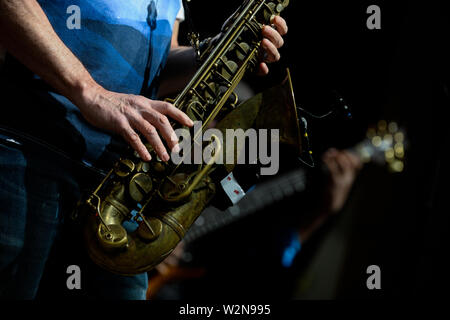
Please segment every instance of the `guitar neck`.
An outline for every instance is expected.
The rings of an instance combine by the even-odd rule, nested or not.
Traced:
[[[189,230],[184,239],[187,242],[192,242],[210,233],[244,218],[262,209],[267,206],[278,202],[296,193],[301,192],[305,189],[306,182],[305,171],[302,169],[296,169],[296,170],[277,177],[272,180],[257,186],[244,197],[240,202],[224,211],[219,210],[213,207],[208,207],[196,221]]]
[[[191,242],[207,234],[232,223],[256,212],[271,204],[275,203],[294,194],[305,190],[306,180],[304,169],[299,168],[257,186],[250,192],[237,204],[224,211],[221,211],[213,207],[207,208],[192,226],[186,235],[185,242]],[[405,135],[395,122],[388,122],[381,120],[376,128],[369,128],[367,134],[367,138],[362,141],[353,147],[346,150],[353,153],[360,158],[363,163],[372,162],[381,165],[387,165],[391,172],[401,172],[403,169],[403,162],[405,149],[404,144]]]

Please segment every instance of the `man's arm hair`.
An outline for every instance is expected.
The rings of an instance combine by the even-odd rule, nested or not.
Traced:
[[[151,156],[138,133],[143,135],[163,161],[168,161],[170,157],[159,135],[163,137],[171,150],[177,146],[178,139],[168,119],[170,117],[187,126],[194,125],[188,116],[167,102],[156,101],[140,96],[118,93],[107,90],[94,81],[88,71],[56,34],[44,12],[36,0],[0,0],[0,42],[6,49],[10,53],[31,70],[43,79],[56,90],[74,103],[88,122],[97,127],[109,132],[121,135],[138,153],[144,161],[149,161]]]

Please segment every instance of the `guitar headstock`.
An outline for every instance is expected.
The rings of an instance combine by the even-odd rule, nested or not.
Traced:
[[[385,120],[380,120],[377,124],[369,127],[366,134],[366,139],[355,146],[354,150],[361,159],[363,163],[373,162],[382,165],[386,165],[391,172],[402,172],[404,169],[406,138],[405,131],[401,129],[396,122],[389,122]]]

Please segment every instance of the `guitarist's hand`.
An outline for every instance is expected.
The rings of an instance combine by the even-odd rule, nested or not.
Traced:
[[[150,275],[147,292],[147,299],[151,300],[156,297],[160,289],[168,283],[181,280],[188,279],[197,279],[203,276],[205,272],[204,268],[180,267],[179,263],[184,253],[184,244],[182,241],[167,258],[161,263],[155,267],[157,273]]]
[[[330,179],[325,191],[325,198],[323,210],[324,212],[333,214],[339,212],[344,206],[357,175],[362,166],[361,160],[355,155],[347,151],[339,151],[335,149],[330,149],[323,155],[322,159],[329,170],[330,174]]]
[[[300,239],[302,243],[308,240],[315,231],[328,220],[331,215],[337,213],[342,209],[346,202],[350,191],[359,171],[362,167],[362,163],[359,158],[347,151],[339,151],[335,149],[330,149],[323,155],[322,159],[330,172],[329,181],[325,188],[323,195],[323,200],[317,210],[312,220],[307,220],[300,225],[299,230]]]
[[[162,262],[155,267],[155,268],[161,275],[167,274],[170,269],[171,268],[179,266],[179,262],[182,257],[184,253],[184,242],[180,242],[178,245],[170,255]]]

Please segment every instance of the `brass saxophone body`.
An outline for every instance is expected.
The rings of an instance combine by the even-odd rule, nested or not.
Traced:
[[[136,154],[119,160],[100,184],[79,206],[79,210],[86,219],[84,226],[84,237],[89,255],[94,262],[112,272],[125,275],[131,275],[149,271],[167,257],[183,238],[187,231],[204,209],[215,194],[216,182],[211,179],[210,173],[214,168],[214,161],[202,165],[165,163],[159,160],[152,148],[148,146],[153,158],[150,162],[143,162]],[[248,112],[239,114],[238,109],[229,100],[237,101],[237,97],[233,92],[245,73],[258,65],[260,51],[262,25],[270,25],[272,17],[280,14],[288,4],[289,0],[246,0],[224,26],[220,38],[201,55],[202,64],[190,82],[172,103],[183,111],[194,121],[202,121],[202,133],[218,116],[232,127],[239,127],[239,118],[243,118]],[[293,144],[299,144],[297,119],[295,111],[288,116],[296,119],[287,124],[281,125],[294,127]],[[251,125],[260,113],[264,113],[264,107],[252,116],[254,120],[245,119]],[[138,225],[135,230],[127,230],[126,224],[131,221]],[[218,152],[226,152],[217,140]],[[273,112],[269,106],[266,112]]]

